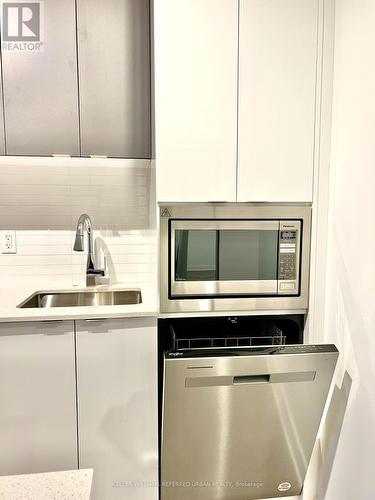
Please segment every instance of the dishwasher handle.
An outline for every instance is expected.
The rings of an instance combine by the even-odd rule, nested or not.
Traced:
[[[263,375],[253,375],[237,376],[233,377],[233,385],[242,384],[252,384],[269,383],[270,379],[270,374],[267,374]]]
[[[185,377],[185,387],[189,388],[208,387],[223,386],[267,384],[299,382],[314,382],[316,375],[316,371],[308,371],[304,372],[293,372],[264,374],[242,375],[236,375],[196,377]]]

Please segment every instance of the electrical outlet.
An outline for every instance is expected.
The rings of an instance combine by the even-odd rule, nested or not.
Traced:
[[[1,233],[2,238],[1,239],[1,245],[2,253],[5,254],[16,254],[17,252],[16,237],[16,231],[12,230],[3,230]]]

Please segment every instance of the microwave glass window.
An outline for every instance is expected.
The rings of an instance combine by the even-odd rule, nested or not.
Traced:
[[[277,280],[278,250],[278,231],[266,230],[175,230],[175,281],[219,281],[248,280]]]

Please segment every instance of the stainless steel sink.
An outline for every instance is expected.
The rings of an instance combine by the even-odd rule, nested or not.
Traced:
[[[128,289],[126,290],[100,291],[75,291],[53,292],[48,291],[35,293],[16,307],[21,308],[40,308],[63,307],[95,306],[116,305],[125,305],[138,304],[142,303],[141,289]]]

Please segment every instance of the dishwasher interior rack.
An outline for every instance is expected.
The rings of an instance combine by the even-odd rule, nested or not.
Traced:
[[[171,333],[173,341],[172,351],[176,352],[182,350],[191,349],[213,348],[246,347],[272,345],[286,345],[286,338],[281,329],[275,328],[275,331],[268,335],[258,336],[254,335],[244,336],[230,336],[208,337],[186,338],[178,338],[172,326],[171,327]]]
[[[241,316],[237,317],[206,317],[174,318],[159,320],[159,344],[163,351],[176,352],[184,350],[189,350],[211,348],[219,349],[252,347],[257,346],[281,346],[289,344],[299,344],[303,342],[303,331],[304,321],[302,316]]]

